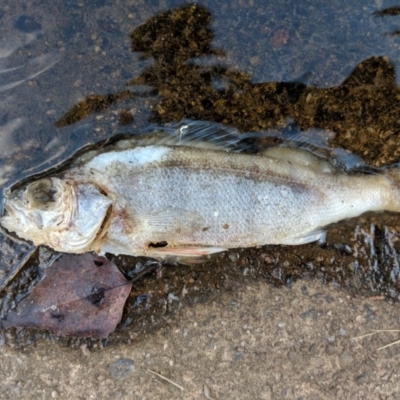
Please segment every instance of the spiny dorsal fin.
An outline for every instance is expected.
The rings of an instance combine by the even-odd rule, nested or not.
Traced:
[[[73,168],[88,162],[98,155],[107,151],[118,151],[130,149],[140,146],[182,146],[239,153],[244,152],[254,152],[254,142],[263,135],[259,133],[241,133],[236,129],[216,123],[204,121],[186,120],[162,125],[153,124],[136,134],[129,134],[119,131],[117,133],[118,140],[109,143],[105,142],[101,145],[91,150],[82,151],[80,155],[73,160],[68,166]]]
[[[155,144],[161,145],[193,147],[214,150],[224,150],[230,152],[242,152],[251,151],[253,145],[248,139],[257,138],[260,134],[252,133],[241,133],[236,129],[216,123],[204,121],[186,120],[181,120],[183,121],[170,123],[165,125],[154,125],[148,128],[143,132],[146,134],[156,134],[158,137],[149,144],[145,138],[142,145]]]

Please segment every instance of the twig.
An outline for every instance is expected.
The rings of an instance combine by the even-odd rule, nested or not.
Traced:
[[[185,391],[185,389],[181,386],[169,379],[154,371],[149,369],[147,369],[149,372],[170,383],[180,389],[181,391]]]
[[[399,332],[400,330],[396,329],[389,329],[385,330],[373,330],[372,332],[362,335],[354,337],[351,339],[355,339],[371,336],[378,333],[385,332]]]
[[[390,343],[377,349],[378,351],[386,348],[396,344],[400,343],[400,340],[397,340],[397,341]]]
[[[369,333],[355,337],[351,338],[353,339],[357,339],[367,337],[376,334],[384,332],[399,332],[400,330],[396,329],[388,329],[386,330],[375,330]],[[382,350],[396,344],[400,343],[400,340],[397,340],[381,347],[376,349],[378,351]]]

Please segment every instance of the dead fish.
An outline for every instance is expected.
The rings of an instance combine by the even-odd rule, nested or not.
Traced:
[[[400,211],[399,168],[393,168],[378,174],[347,174],[335,168],[328,162],[304,150],[276,147],[258,154],[248,154],[248,135],[242,135],[216,124],[188,121],[169,128],[167,136],[147,135],[124,141],[80,156],[66,171],[43,178],[7,194],[5,201],[6,215],[1,218],[1,225],[21,238],[32,241],[36,245],[44,244],[60,252],[75,253],[93,252],[155,257],[159,259],[171,257],[195,258],[229,249],[274,244],[299,245],[323,239],[325,235],[324,227],[337,221],[358,216],[368,211]]]

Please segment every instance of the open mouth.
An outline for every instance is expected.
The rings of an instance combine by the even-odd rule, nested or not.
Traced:
[[[10,222],[15,220],[15,216],[17,211],[15,207],[10,204],[8,204],[7,201],[4,205],[0,219],[0,223],[2,226],[4,221],[8,221]]]
[[[21,206],[21,200],[14,194],[9,195],[11,196],[6,196],[1,212],[0,219],[0,225],[6,229],[10,232],[16,232],[21,231],[28,226],[29,222]]]

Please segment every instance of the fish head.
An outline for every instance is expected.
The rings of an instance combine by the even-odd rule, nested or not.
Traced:
[[[23,188],[12,192],[6,197],[5,202],[6,215],[0,219],[1,225],[9,231],[17,234],[20,238],[31,241],[36,245],[44,244],[58,251],[72,253],[82,253],[91,250],[91,244],[95,239],[105,219],[112,201],[95,186],[91,184],[78,184],[71,180],[63,179],[56,177],[42,179],[32,183]]]

